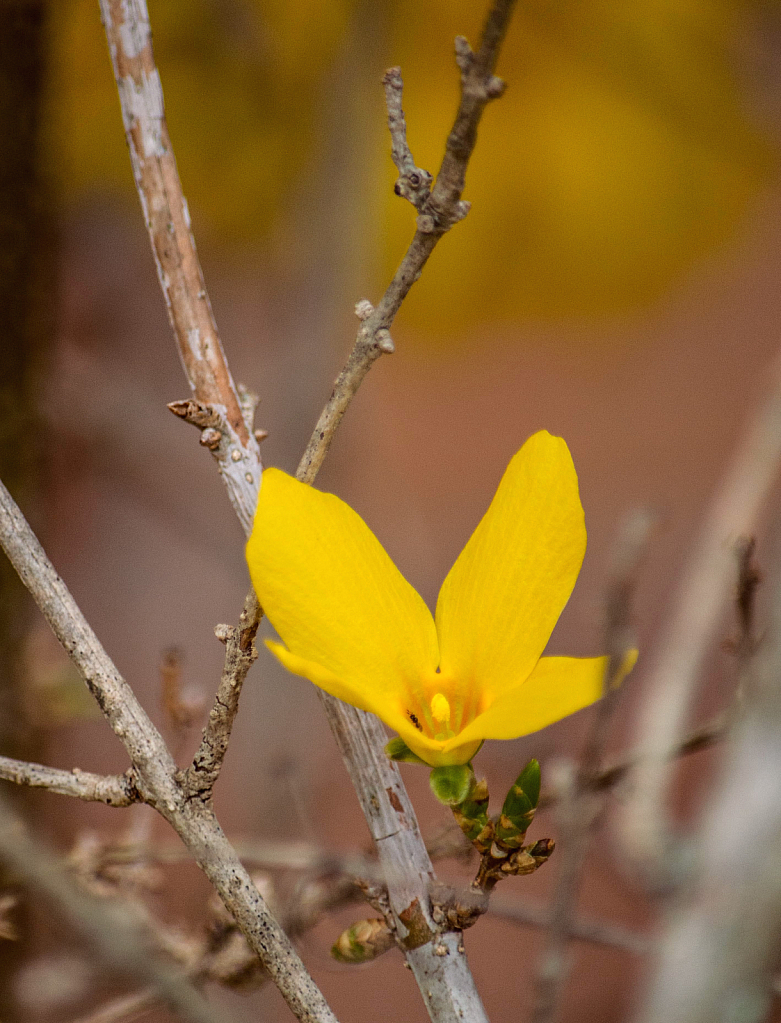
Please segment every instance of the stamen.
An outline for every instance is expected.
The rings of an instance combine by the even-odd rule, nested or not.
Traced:
[[[447,723],[450,721],[451,713],[450,705],[446,697],[440,693],[436,693],[431,700],[431,710],[433,718],[440,723]]]

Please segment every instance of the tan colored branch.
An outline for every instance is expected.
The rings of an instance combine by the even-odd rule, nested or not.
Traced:
[[[611,922],[587,918],[575,917],[568,924],[568,937],[609,948],[625,951],[641,956],[647,954],[651,946],[651,942],[646,936]],[[528,900],[520,901],[510,896],[495,894],[491,898],[489,913],[523,926],[530,926],[536,928],[550,928],[552,916],[551,908]]]
[[[775,585],[766,636],[746,671],[746,691],[742,712],[731,731],[716,782],[696,834],[687,836],[687,853],[683,856],[673,854],[666,874],[674,881],[675,898],[668,901],[667,923],[643,1005],[633,1018],[639,1023],[705,1023],[729,1017],[757,1021],[771,1017],[770,1007],[781,937],[781,581],[779,560],[776,556]]]
[[[476,1023],[486,1018],[456,934],[444,934],[434,949],[430,941],[411,947],[420,935],[434,936],[437,932],[430,915],[427,887],[433,870],[398,770],[384,756],[385,731],[377,720],[324,696],[326,709],[386,871],[397,927],[432,1018],[444,1023],[468,1017]],[[194,246],[183,215],[150,219],[149,202],[181,194],[163,116],[161,87],[152,57],[147,11],[143,0],[101,0],[123,111],[134,170],[159,267],[160,281],[167,299],[184,364],[196,392],[193,401],[178,404],[174,411],[209,432],[207,446],[215,444],[220,468],[245,531],[250,530],[255,493],[249,506],[236,482],[219,429],[211,420],[219,412],[213,390],[200,391],[189,367],[194,338],[208,364],[206,385],[235,391],[226,370],[222,377],[212,369],[215,356],[225,365],[211,324],[191,315],[192,284],[186,285],[185,331],[175,318],[170,272],[160,255],[167,255],[168,236],[179,238],[189,271],[194,270]],[[461,72],[461,100],[437,181],[419,215],[414,239],[376,310],[361,302],[361,324],[352,353],[337,381],[299,466],[298,478],[312,483],[343,415],[368,370],[381,353],[394,350],[389,329],[400,306],[441,236],[469,210],[460,197],[480,118],[485,105],[502,92],[502,84],[492,73],[513,6],[512,0],[495,0],[489,12],[478,53],[473,55],[464,39],[457,40],[457,59]],[[235,448],[235,457],[250,486],[256,485],[259,463],[245,463],[245,451]],[[180,280],[195,282],[192,272],[183,274],[181,261],[172,265]],[[202,317],[206,308],[205,293],[194,311]],[[234,410],[231,427],[242,441]]]
[[[604,681],[603,697],[597,705],[577,769],[568,763],[560,765],[559,773],[557,815],[559,827],[559,857],[556,887],[553,894],[544,950],[536,972],[536,999],[531,1023],[552,1023],[557,1018],[560,1002],[569,972],[567,948],[574,924],[578,896],[585,869],[592,828],[604,804],[604,798],[594,786],[594,777],[600,770],[609,728],[624,688],[620,685],[625,659],[635,644],[631,621],[632,598],[639,564],[648,537],[651,521],[647,514],[635,513],[625,524],[615,550],[605,600],[605,645],[609,658]]]
[[[199,748],[183,782],[190,794],[206,802],[211,802],[213,788],[220,773],[229,742],[234,720],[238,710],[241,691],[248,671],[257,658],[257,652],[254,641],[258,626],[258,620],[254,612],[256,603],[253,598],[247,597],[238,628],[222,625],[215,629],[216,635],[226,647],[224,668],[215,698]]]
[[[37,788],[44,788],[55,793],[72,796],[86,801],[101,802],[114,807],[125,807],[140,801],[140,796],[135,786],[132,769],[122,775],[110,776],[98,775],[75,768],[69,771],[54,768],[0,756],[0,778],[21,785]]]
[[[426,195],[428,182],[409,183],[415,196],[409,200],[419,209],[416,232],[393,278],[375,309],[368,303],[360,303],[358,313],[362,321],[350,356],[334,385],[333,391],[318,421],[298,469],[298,478],[305,482],[313,482],[343,415],[371,366],[381,354],[395,350],[389,332],[396,315],[412,285],[419,279],[424,266],[440,238],[469,211],[469,205],[461,200],[468,163],[476,141],[478,127],[485,105],[502,94],[503,84],[493,73],[501,46],[514,6],[514,0],[495,0],[489,12],[477,54],[473,54],[463,36],[456,40],[457,61],[461,70],[461,99],[453,126],[447,140],[444,158],[430,195]],[[401,103],[401,77],[397,68],[388,71],[384,80],[395,162],[403,179],[416,171],[407,143]],[[409,199],[405,186],[398,190]]]
[[[224,355],[196,251],[187,208],[166,123],[161,82],[154,60],[146,0],[99,0],[117,84],[133,172],[156,263],[159,280],[185,372],[197,403],[210,409],[216,420],[217,443],[209,446],[217,460],[235,510],[246,531],[250,529],[261,471],[258,447]]]
[[[79,669],[109,723],[129,754],[135,775],[135,783],[141,797],[167,819],[211,881],[298,1019],[305,1023],[335,1023],[334,1016],[281,927],[268,910],[258,890],[224,834],[210,807],[190,798],[166,744],[101,645],[4,486],[0,482],[0,543],[66,651]]]
[[[770,373],[771,389],[742,439],[709,510],[702,531],[696,541],[675,602],[673,614],[659,639],[645,688],[645,701],[638,720],[638,761],[630,773],[631,799],[626,802],[621,823],[621,837],[628,855],[653,886],[666,886],[663,869],[672,830],[665,803],[671,776],[670,755],[680,741],[699,678],[705,654],[714,637],[735,584],[735,544],[753,533],[757,518],[777,477],[781,460],[781,359]]]

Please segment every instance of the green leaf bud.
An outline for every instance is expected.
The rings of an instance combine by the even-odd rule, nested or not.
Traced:
[[[395,737],[388,742],[384,748],[386,756],[391,760],[409,763],[420,764],[427,766],[423,760],[410,750],[404,741],[399,737]]]
[[[430,775],[430,788],[438,800],[448,806],[459,806],[467,800],[475,782],[475,777],[471,764],[461,765],[441,766],[433,768]]]
[[[341,962],[355,964],[368,962],[394,947],[395,939],[384,920],[377,917],[359,921],[343,931],[331,949],[332,956]]]

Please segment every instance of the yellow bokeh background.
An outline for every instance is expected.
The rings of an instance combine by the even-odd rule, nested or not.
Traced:
[[[624,311],[658,298],[702,257],[728,240],[773,168],[773,152],[750,108],[747,63],[757,6],[741,0],[589,0],[577,3],[530,0],[520,3],[498,67],[509,89],[486,113],[464,193],[474,209],[437,250],[421,284],[413,290],[402,314],[407,325],[428,337],[521,317],[603,314]],[[224,0],[150,0],[150,11],[171,133],[198,235],[236,246],[274,244],[274,233],[317,152],[315,123],[332,70],[362,9],[357,0]],[[52,34],[53,59],[46,134],[47,160],[63,203],[106,187],[133,192],[117,101],[96,0],[55,0]],[[388,46],[365,59],[376,62],[376,83],[388,62],[402,65],[410,139],[417,162],[435,172],[459,94],[452,44],[458,32],[477,42],[483,6],[466,0],[389,0],[383,12]],[[392,195],[394,169],[387,159],[387,174],[375,183],[380,204],[377,228],[383,249],[377,291],[386,282],[412,235],[412,209]]]

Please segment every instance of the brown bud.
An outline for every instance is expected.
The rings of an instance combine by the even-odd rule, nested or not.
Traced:
[[[394,936],[383,919],[371,918],[356,923],[342,932],[331,950],[332,956],[343,963],[361,964],[376,958],[393,947],[395,943]]]

